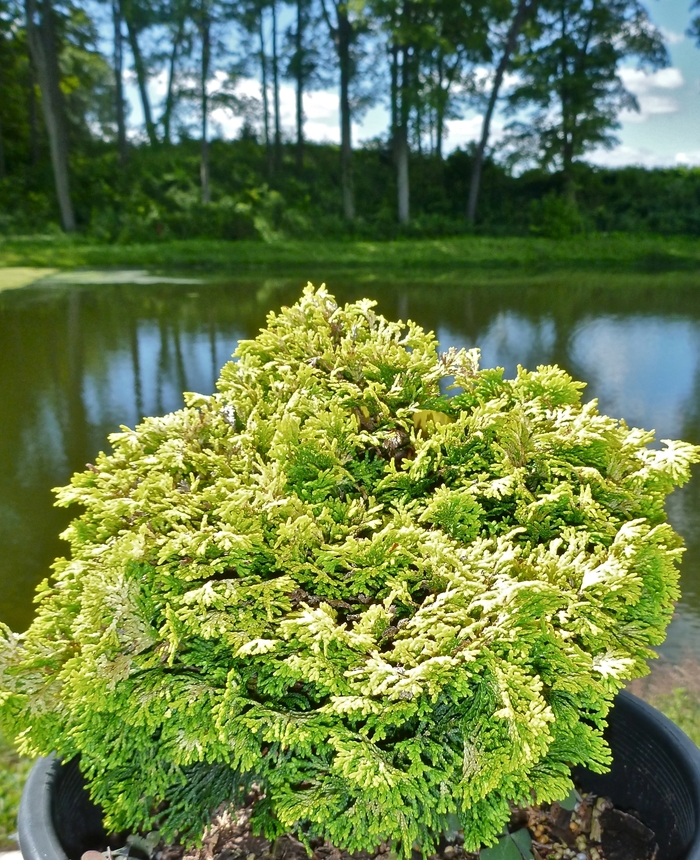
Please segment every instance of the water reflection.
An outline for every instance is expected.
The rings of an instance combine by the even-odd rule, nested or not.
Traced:
[[[700,329],[696,320],[637,316],[625,317],[598,316],[584,320],[575,330],[570,347],[571,358],[577,373],[589,382],[588,395],[597,397],[602,411],[623,415],[630,424],[656,430],[658,439],[668,438],[679,433],[697,391],[700,350]]]
[[[133,426],[143,415],[167,412],[182,405],[182,390],[211,391],[219,371],[240,338],[254,336],[269,310],[294,301],[307,277],[269,278],[260,277],[190,285],[154,283],[49,284],[0,295],[0,378],[2,385],[0,440],[0,619],[21,630],[32,617],[31,593],[63,546],[58,536],[71,514],[53,508],[50,488],[63,483],[105,446],[105,435],[123,424]],[[698,275],[679,275],[674,285],[666,276],[636,275],[634,282],[622,275],[561,275],[464,284],[464,273],[458,279],[416,274],[412,283],[382,283],[371,274],[319,272],[342,301],[372,295],[387,316],[413,319],[436,332],[442,346],[481,346],[484,365],[502,365],[510,376],[518,366],[556,362],[589,383],[585,397],[598,397],[602,410],[625,418],[629,423],[656,429],[659,437],[679,437],[700,443],[700,305],[697,301]],[[700,476],[671,498],[669,514],[689,545],[682,573],[683,598],[663,652],[670,658],[680,660],[688,649],[700,652]]]

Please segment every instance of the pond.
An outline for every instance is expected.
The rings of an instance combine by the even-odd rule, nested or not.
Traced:
[[[106,436],[123,424],[133,426],[143,415],[163,413],[180,407],[182,390],[212,392],[221,365],[229,358],[239,338],[255,336],[269,310],[295,302],[309,274],[280,277],[258,274],[177,278],[156,273],[82,272],[54,276],[22,289],[0,292],[0,583],[0,620],[21,631],[31,621],[33,589],[65,546],[58,536],[72,514],[52,507],[51,488],[63,484],[107,445]],[[657,432],[657,438],[680,438],[700,444],[700,274],[691,272],[629,273],[576,272],[476,274],[467,272],[415,273],[410,280],[392,280],[387,275],[357,271],[311,272],[343,301],[371,295],[387,317],[412,319],[437,333],[441,348],[480,346],[483,366],[501,365],[512,376],[518,366],[557,363],[588,384],[584,398],[598,397],[601,410]],[[682,567],[682,597],[661,654],[674,664],[700,652],[700,474],[669,499],[670,519],[686,540],[687,550]]]

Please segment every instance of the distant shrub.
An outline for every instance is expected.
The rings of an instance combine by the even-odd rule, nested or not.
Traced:
[[[39,586],[37,616],[26,635],[5,630],[0,662],[1,719],[26,754],[79,755],[92,792],[114,829],[159,828],[164,836],[197,837],[214,807],[258,783],[264,793],[252,822],[269,837],[291,830],[303,841],[319,835],[353,851],[389,841],[406,857],[414,845],[428,855],[457,815],[469,849],[495,839],[509,816],[509,803],[558,800],[570,791],[570,765],[605,770],[610,754],[601,732],[614,695],[627,679],[644,674],[651,646],[661,642],[678,593],[676,565],[682,542],[665,521],[664,498],[700,457],[700,449],[674,441],[650,450],[652,435],[598,413],[595,402],[581,404],[582,385],[554,366],[504,379],[502,369],[478,369],[478,350],[436,353],[436,338],[412,323],[387,323],[366,299],[340,308],[326,290],[308,287],[299,303],[272,315],[256,339],[241,342],[212,396],[189,394],[184,409],[110,436],[114,448],[58,492],[59,505],[81,504],[83,511],[65,532],[72,556],[56,561],[53,578]],[[450,399],[440,388],[453,380],[457,393]]]
[[[532,214],[530,228],[532,233],[553,239],[565,239],[582,232],[584,228],[584,221],[580,211],[575,203],[558,194],[550,193],[539,200],[533,201],[531,205]]]

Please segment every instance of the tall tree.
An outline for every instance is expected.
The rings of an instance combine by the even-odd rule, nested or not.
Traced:
[[[120,0],[122,12],[127,28],[128,39],[133,61],[144,119],[145,128],[150,145],[155,146],[158,142],[155,125],[152,118],[152,111],[148,88],[148,69],[140,41],[141,33],[155,23],[155,9],[141,0]]]
[[[201,197],[203,204],[211,203],[210,165],[210,152],[208,136],[209,98],[208,87],[211,69],[211,41],[212,15],[211,0],[201,0],[195,13],[195,19],[201,43],[201,58],[199,70],[201,133],[201,159],[200,163]]]
[[[248,0],[239,6],[237,17],[240,24],[249,41],[244,40],[241,46],[249,61],[240,65],[251,78],[259,73],[260,85],[260,98],[262,109],[258,118],[262,120],[262,126],[268,176],[271,176],[273,170],[270,121],[268,59],[267,47],[266,20],[267,0]]]
[[[460,107],[470,99],[474,90],[477,70],[490,60],[488,40],[489,28],[493,15],[494,1],[502,4],[501,0],[431,0],[422,28],[426,60],[422,86],[422,99],[425,103],[425,113],[428,118],[428,126],[434,136],[431,150],[442,160],[446,119],[460,118]]]
[[[341,142],[341,188],[343,217],[348,221],[354,221],[355,214],[354,188],[352,170],[352,150],[351,127],[352,117],[351,86],[355,72],[355,60],[353,50],[362,26],[361,7],[348,0],[321,0],[323,15],[338,57],[340,85],[339,97]],[[332,7],[333,15],[327,10]]]
[[[394,109],[395,125],[392,134],[397,183],[397,209],[399,224],[407,224],[410,218],[409,139],[409,123],[414,91],[414,78],[416,70],[415,53],[415,46],[409,43],[407,33],[397,45],[395,52],[397,67],[395,75],[396,79],[395,91],[396,95],[396,105]],[[404,2],[402,12],[404,17],[408,17],[411,4]]]
[[[166,91],[160,121],[162,129],[163,140],[166,144],[171,142],[171,128],[176,99],[176,74],[177,66],[184,48],[185,39],[187,34],[187,23],[191,15],[192,0],[165,0],[159,11],[158,19],[167,26],[169,39],[169,48],[164,57],[167,63],[167,78]]]
[[[5,57],[5,37],[4,28],[0,28],[0,92],[4,92],[4,72],[6,60]],[[0,180],[4,179],[6,175],[6,163],[4,139],[4,133],[2,119],[2,113],[0,113]]]
[[[190,65],[184,68],[183,80],[191,83],[178,88],[178,99],[189,101],[193,106],[197,117],[200,135],[200,165],[201,199],[204,204],[210,203],[212,198],[211,175],[210,121],[212,112],[220,108],[236,115],[250,116],[257,106],[256,100],[243,96],[238,96],[235,91],[241,68],[241,63],[230,63],[230,48],[225,40],[234,10],[226,0],[192,0],[190,15],[195,28],[197,41]]]
[[[484,160],[490,133],[493,116],[505,75],[510,66],[518,44],[518,40],[526,23],[533,18],[536,12],[538,0],[514,0],[512,7],[512,14],[500,46],[500,57],[498,47],[494,53],[498,58],[482,121],[481,133],[474,156],[466,214],[467,222],[475,223]],[[497,23],[501,23],[498,9],[496,9],[495,19]]]
[[[304,120],[303,97],[306,74],[306,55],[304,37],[307,25],[308,7],[308,0],[296,0],[296,26],[294,34],[294,45],[295,49],[290,68],[296,82],[295,96],[296,132],[296,162],[298,169],[303,169],[304,157]]]
[[[68,156],[69,152],[67,126],[64,100],[60,85],[61,77],[59,63],[56,18],[51,0],[25,0],[27,36],[32,59],[38,77],[44,118],[48,134],[56,193],[59,206],[62,227],[67,233],[76,230],[76,221],[70,189]]]
[[[32,166],[36,166],[39,161],[39,121],[37,105],[37,88],[34,68],[32,62],[28,63],[26,78],[27,96],[27,106],[29,125],[30,151],[30,162]]]
[[[125,104],[123,82],[123,54],[122,31],[122,16],[120,0],[112,0],[113,36],[113,54],[115,85],[115,100],[117,127],[117,145],[120,164],[124,165],[127,158],[127,150]]]
[[[391,139],[397,179],[397,206],[399,223],[407,223],[410,216],[410,194],[409,159],[411,144],[421,153],[427,127],[432,149],[441,157],[446,118],[456,116],[457,98],[463,98],[471,88],[476,62],[484,60],[486,44],[486,30],[483,0],[375,0],[374,11],[389,32],[391,124]],[[460,92],[454,93],[458,83]]]
[[[38,143],[39,131],[36,113],[36,87],[27,39],[26,14],[22,0],[0,0],[0,95],[0,147],[2,151],[0,159],[3,163],[5,173],[11,174],[28,164],[33,167],[39,160]]]
[[[272,173],[272,154],[270,128],[269,96],[267,59],[264,26],[264,6],[260,10],[259,24],[260,40],[261,93],[262,97],[263,109],[264,135],[268,173]]]
[[[612,148],[618,141],[613,133],[619,126],[619,112],[624,109],[639,109],[636,97],[625,88],[619,73],[622,60],[635,58],[639,67],[654,69],[664,66],[668,60],[661,33],[652,23],[641,0],[541,0],[537,27],[515,63],[520,81],[509,96],[510,111],[519,111],[519,117],[510,124],[508,143],[514,148],[513,160],[535,163],[543,167],[561,171],[565,196],[571,203],[575,203],[575,184],[573,168],[576,159],[597,147]]]
[[[397,216],[400,224],[408,223],[410,216],[410,181],[409,172],[410,138],[409,128],[412,110],[418,107],[420,97],[419,90],[419,49],[424,36],[424,19],[422,14],[428,6],[414,0],[383,1],[375,4],[375,12],[384,17],[389,34],[391,121],[391,146],[396,171],[397,193]]]
[[[271,0],[272,34],[272,64],[273,86],[274,130],[274,165],[275,171],[279,171],[281,164],[281,126],[280,103],[280,85],[278,43],[277,12],[277,4],[276,0]]]
[[[288,28],[286,34],[286,52],[288,61],[285,73],[287,78],[293,80],[295,87],[296,162],[298,170],[303,169],[305,137],[304,132],[304,94],[313,88],[330,86],[333,80],[329,73],[334,64],[333,57],[322,57],[320,48],[326,43],[318,32],[319,25],[327,26],[315,13],[315,6],[312,0],[296,0],[295,21]]]
[[[385,28],[389,30],[390,86],[391,147],[396,171],[397,197],[397,216],[400,224],[408,223],[410,216],[410,180],[409,171],[411,114],[414,109],[419,113],[421,94],[419,90],[420,51],[425,39],[425,23],[424,13],[427,9],[427,4],[409,0],[389,0],[385,2],[379,1],[375,6],[375,13],[385,19]]]

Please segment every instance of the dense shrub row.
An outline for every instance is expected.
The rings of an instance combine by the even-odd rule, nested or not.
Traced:
[[[420,236],[454,235],[468,230],[464,218],[472,158],[470,151],[456,150],[443,161],[433,156],[413,154],[411,166],[411,224],[402,228],[397,225],[395,172],[389,150],[377,143],[355,152],[354,173],[358,219],[351,228],[340,217],[339,149],[332,145],[307,145],[304,170],[296,169],[293,147],[287,149],[281,169],[271,176],[264,147],[251,139],[228,142],[214,141],[212,148],[213,203],[204,211],[200,202],[198,141],[187,141],[171,146],[132,148],[126,169],[119,168],[112,146],[97,144],[73,160],[73,191],[81,229],[99,240],[146,241],[161,238],[269,238],[277,234],[293,237],[303,236],[390,238],[400,234]],[[485,234],[565,236],[583,230],[697,235],[700,231],[700,170],[681,168],[648,170],[636,166],[613,170],[578,165],[576,204],[572,205],[561,196],[561,177],[535,169],[515,178],[499,164],[486,163],[477,230]],[[0,182],[0,233],[42,232],[58,222],[49,163],[17,172]]]

